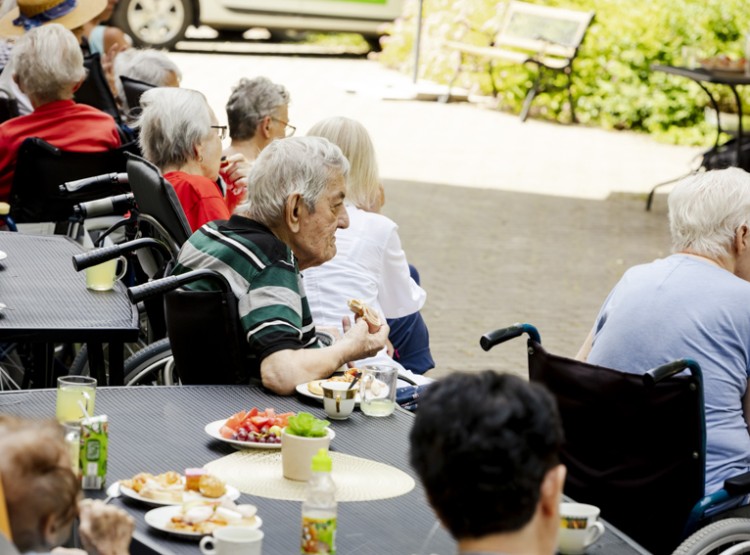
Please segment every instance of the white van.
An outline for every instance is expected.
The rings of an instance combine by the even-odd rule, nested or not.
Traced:
[[[119,0],[112,19],[113,23],[132,36],[137,46],[161,48],[172,48],[176,42],[183,40],[188,25],[207,25],[220,32],[242,32],[253,27],[263,27],[273,31],[329,31],[361,33],[371,45],[377,45],[378,29],[383,23],[392,21],[401,14],[405,0],[157,0]]]

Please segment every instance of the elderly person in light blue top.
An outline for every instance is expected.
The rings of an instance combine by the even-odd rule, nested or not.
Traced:
[[[747,381],[750,377],[750,228],[750,175],[737,167],[694,175],[678,184],[669,197],[669,218],[674,253],[669,257],[629,269],[607,298],[578,357],[591,363],[639,374],[667,362],[686,357],[696,359],[703,371],[707,436],[706,495],[721,488],[725,479],[750,470],[750,435],[748,431],[750,400]]]

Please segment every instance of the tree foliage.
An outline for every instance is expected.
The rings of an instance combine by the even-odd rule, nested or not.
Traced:
[[[696,48],[699,59],[724,53],[734,59],[743,57],[746,32],[750,32],[750,11],[745,0],[658,0],[627,2],[619,0],[529,0],[533,3],[584,10],[594,10],[596,15],[574,64],[574,90],[577,117],[581,123],[612,129],[626,129],[649,132],[676,142],[692,143],[711,138],[704,120],[704,107],[709,104],[707,96],[689,79],[650,70],[652,64],[683,65],[683,47]],[[425,0],[419,77],[447,84],[456,69],[457,55],[440,45],[444,40],[459,40],[474,44],[488,45],[498,28],[506,3],[495,0]],[[402,17],[391,25],[379,60],[389,66],[411,73],[418,0],[410,0]],[[493,75],[498,87],[498,103],[504,109],[519,112],[526,92],[536,74],[534,66],[497,63]],[[532,108],[533,116],[564,122],[569,120],[567,95],[562,91],[539,95]],[[492,93],[492,81],[486,72],[462,72],[458,85],[483,94]],[[733,107],[733,97],[727,87],[710,86],[723,107]],[[750,89],[743,96],[749,108]]]

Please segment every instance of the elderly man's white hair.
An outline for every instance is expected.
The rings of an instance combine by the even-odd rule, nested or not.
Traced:
[[[346,179],[349,171],[349,163],[338,147],[326,139],[318,137],[298,137],[274,141],[263,150],[253,165],[248,177],[249,205],[238,207],[237,212],[270,226],[280,225],[283,221],[285,204],[288,197],[296,193],[300,194],[308,210],[314,212],[316,204],[324,193],[329,182],[337,173]]]
[[[142,113],[135,126],[140,129],[139,144],[144,157],[161,169],[170,166],[181,166],[186,162],[195,158],[195,147],[215,132],[211,128],[211,113],[205,97],[202,93],[189,89],[168,87],[151,89],[144,92],[141,98]]]
[[[750,174],[739,168],[730,168],[697,174],[680,182],[670,194],[668,199],[670,228],[674,252],[686,250],[713,258],[717,258],[730,253],[736,230],[743,225],[750,225]]]
[[[11,63],[22,90],[26,95],[42,104],[58,100],[72,99],[74,86],[86,76],[81,49],[75,35],[60,24],[48,24],[30,30],[18,39],[13,48],[11,55]]]

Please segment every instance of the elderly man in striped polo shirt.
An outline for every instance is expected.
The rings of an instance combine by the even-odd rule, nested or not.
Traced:
[[[335,230],[349,226],[348,217],[343,204],[349,165],[339,148],[325,139],[316,137],[299,137],[271,142],[255,162],[248,178],[249,202],[239,206],[230,220],[210,222],[199,229],[182,248],[174,273],[178,274],[201,268],[210,268],[220,272],[228,279],[238,300],[239,313],[249,346],[257,361],[257,367],[248,368],[248,377],[260,377],[264,386],[278,394],[292,394],[296,385],[328,376],[345,363],[375,355],[385,344],[389,330],[385,324],[377,333],[369,333],[367,324],[360,319],[333,345],[326,347],[319,345],[299,271],[329,261],[336,253]]]

